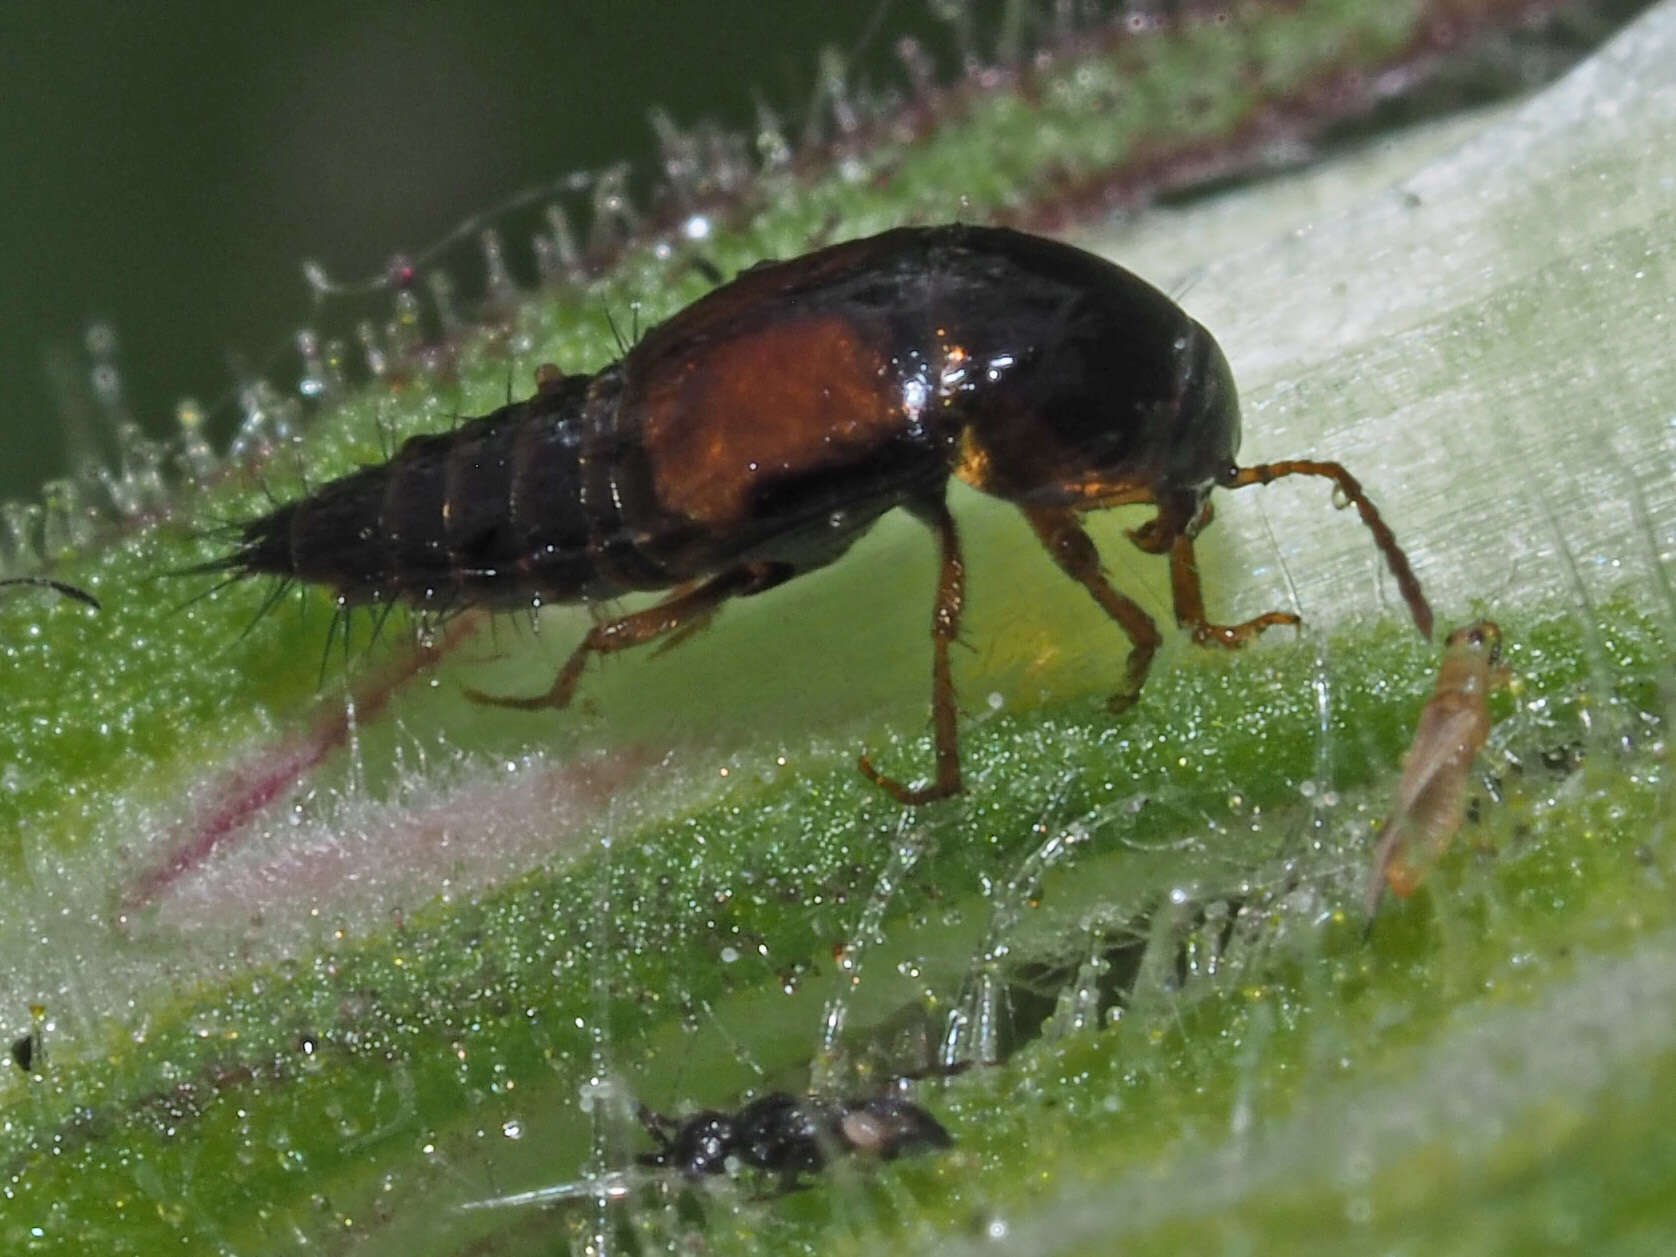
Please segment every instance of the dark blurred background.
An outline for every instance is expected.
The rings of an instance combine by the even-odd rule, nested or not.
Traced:
[[[0,498],[25,495],[109,437],[94,424],[66,417],[65,392],[87,391],[86,329],[99,320],[117,333],[121,376],[132,411],[153,432],[171,432],[174,402],[187,393],[211,405],[232,389],[234,356],[258,366],[313,317],[300,263],[318,258],[335,277],[376,274],[396,251],[417,251],[470,215],[537,181],[629,157],[647,172],[656,158],[647,110],[658,104],[683,123],[707,117],[740,129],[754,123],[753,91],[801,121],[823,45],[861,54],[862,73],[893,78],[895,38],[910,29],[946,49],[954,42],[921,0],[849,3],[826,0],[736,0],[406,5],[328,0],[23,5],[0,7],[0,157],[8,184],[0,212]],[[517,221],[506,224],[515,268],[531,269]],[[230,412],[219,416],[218,444],[234,422]]]
[[[894,45],[905,32],[921,38],[946,78],[967,39],[993,50],[1007,0],[501,0],[487,4],[276,0],[29,4],[0,1],[0,279],[0,499],[33,494],[41,481],[95,454],[112,461],[111,434],[90,399],[87,330],[97,322],[115,331],[121,380],[130,412],[157,435],[174,432],[173,405],[188,394],[210,407],[218,446],[234,428],[235,362],[293,381],[295,330],[319,322],[344,335],[362,313],[388,313],[388,296],[315,310],[300,265],[314,258],[338,279],[377,275],[395,253],[421,251],[469,216],[562,173],[631,160],[645,191],[657,166],[648,110],[658,105],[683,125],[707,118],[735,130],[753,129],[757,96],[775,106],[795,138],[807,116],[822,48],[838,49],[858,83],[900,84]],[[1501,94],[1551,76],[1648,0],[1581,0],[1540,35],[1497,37],[1413,94],[1351,125],[1367,131]],[[536,207],[499,217],[515,274],[534,277],[528,242],[541,223]],[[468,239],[442,262],[469,296],[482,268]],[[967,38],[945,19],[969,10]],[[1045,2],[1019,11],[1040,16],[1055,9]]]

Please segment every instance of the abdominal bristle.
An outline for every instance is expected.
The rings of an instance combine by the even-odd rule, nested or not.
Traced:
[[[230,558],[235,559],[242,571],[252,574],[293,575],[295,570],[291,540],[293,518],[297,508],[295,502],[280,507],[268,514],[246,522],[242,528],[241,544]]]
[[[276,584],[246,632],[269,613],[295,580],[289,545],[290,520],[295,508],[292,503],[261,517],[215,529],[217,534],[230,534],[234,542],[234,549],[206,562],[159,572],[160,577],[222,575],[223,579],[198,592],[172,609],[176,614],[234,584],[256,577],[277,577]]]
[[[264,575],[291,577],[295,574],[291,543],[291,526],[296,504],[287,504],[269,513],[234,526],[236,544],[230,552],[202,564],[176,570],[176,575],[230,572],[235,580]]]

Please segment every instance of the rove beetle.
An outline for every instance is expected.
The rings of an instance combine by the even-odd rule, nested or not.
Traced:
[[[951,476],[1018,506],[1053,559],[1125,632],[1132,643],[1114,711],[1136,699],[1162,636],[1144,609],[1109,583],[1080,515],[1119,504],[1155,504],[1156,516],[1129,536],[1143,552],[1169,556],[1175,618],[1200,643],[1238,649],[1266,628],[1299,620],[1278,610],[1232,626],[1206,619],[1193,539],[1210,520],[1209,493],[1303,474],[1331,479],[1370,529],[1422,634],[1430,637],[1432,613],[1401,548],[1356,479],[1338,463],[1300,459],[1239,468],[1240,415],[1232,372],[1213,337],[1164,294],[1124,269],[1069,245],[997,226],[904,227],[749,269],[652,329],[617,361],[590,375],[540,369],[535,394],[444,434],[410,438],[387,464],[362,468],[242,526],[237,549],[204,569],[328,585],[343,607],[398,601],[433,610],[599,601],[638,591],[671,590],[657,605],[595,625],[541,696],[508,698],[467,691],[475,701],[525,709],[567,706],[589,657],[691,632],[731,598],[755,595],[836,560],[884,513],[902,506],[936,533],[941,559],[932,623],[935,779],[916,789],[886,776],[862,755],[860,771],[903,804],[926,803],[961,791],[955,695],[948,658],[964,605],[965,565],[945,494]]]

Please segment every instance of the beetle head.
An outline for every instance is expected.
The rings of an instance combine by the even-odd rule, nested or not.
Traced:
[[[1226,482],[1233,474],[1241,436],[1241,420],[1237,389],[1228,361],[1214,337],[1197,322],[1189,319],[1186,331],[1172,343],[1178,380],[1160,439],[1158,455],[1163,468],[1158,487],[1161,498],[1166,493],[1190,493],[1200,505],[1213,486]]]
[[[1136,502],[1168,503],[1186,519],[1196,515],[1212,488],[1231,477],[1240,438],[1239,398],[1227,360],[1211,334],[1159,294],[1122,272],[1129,282],[1145,288],[1151,319],[1134,318],[1135,294],[1126,302],[1127,319],[1103,308],[1085,309],[1071,322],[1035,339],[1007,376],[977,398],[968,413],[955,474],[985,491],[1023,504],[1091,509]]]

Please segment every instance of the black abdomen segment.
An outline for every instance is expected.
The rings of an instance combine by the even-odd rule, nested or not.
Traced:
[[[636,589],[663,588],[684,578],[649,556],[639,541],[657,511],[638,443],[588,412],[589,377],[575,377],[446,433],[409,439],[388,463],[352,473],[243,526],[242,544],[223,566],[243,573],[273,575],[327,585],[349,604],[400,600],[419,606],[509,606],[610,597]]]

